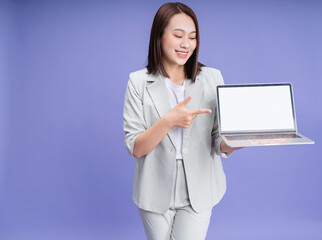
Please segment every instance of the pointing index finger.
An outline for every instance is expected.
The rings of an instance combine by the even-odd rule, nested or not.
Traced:
[[[197,114],[211,113],[213,112],[209,109],[197,109],[199,110],[195,110],[194,109],[193,114],[199,115]]]

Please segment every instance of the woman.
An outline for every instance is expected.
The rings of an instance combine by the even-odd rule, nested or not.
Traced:
[[[124,120],[125,144],[130,154],[136,158],[133,198],[138,207],[145,230],[148,239],[175,239],[194,240],[205,239],[211,215],[212,207],[220,201],[226,189],[226,184],[220,156],[226,157],[236,150],[227,146],[221,139],[218,133],[215,90],[217,84],[224,84],[220,71],[212,68],[208,68],[198,62],[199,38],[199,32],[197,19],[193,11],[187,6],[181,3],[167,3],[162,5],[156,14],[152,25],[149,49],[148,64],[145,69],[130,74],[125,97],[124,110]]]

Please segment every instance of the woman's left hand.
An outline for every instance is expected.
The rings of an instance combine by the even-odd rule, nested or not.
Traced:
[[[237,147],[233,148],[228,146],[225,141],[222,141],[220,145],[220,149],[222,153],[229,154],[231,154],[233,151],[238,150],[244,148],[242,147]]]

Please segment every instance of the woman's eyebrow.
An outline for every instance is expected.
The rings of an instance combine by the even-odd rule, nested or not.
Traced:
[[[174,29],[174,31],[178,31],[185,32],[183,29]],[[190,35],[192,33],[196,33],[196,31],[192,31],[191,33],[190,31]]]

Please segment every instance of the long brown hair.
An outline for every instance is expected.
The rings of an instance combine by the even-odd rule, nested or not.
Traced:
[[[187,78],[194,82],[196,77],[199,73],[204,65],[199,62],[198,63],[199,44],[199,30],[197,18],[195,14],[191,8],[182,3],[177,2],[173,3],[169,2],[170,3],[166,3],[159,8],[154,18],[151,30],[148,59],[148,63],[146,67],[149,74],[154,74],[158,71],[162,75],[165,77],[169,77],[164,68],[161,61],[162,52],[161,43],[161,38],[167,25],[168,25],[169,21],[174,14],[184,13],[191,17],[194,22],[196,29],[196,35],[197,45],[193,53],[186,63],[185,66],[185,73]]]

